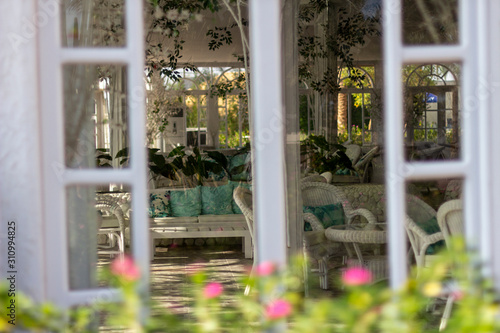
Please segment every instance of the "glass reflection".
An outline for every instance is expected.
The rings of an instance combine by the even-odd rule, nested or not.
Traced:
[[[124,14],[125,6],[124,0],[64,0],[61,5],[61,18],[62,26],[61,33],[62,45],[68,47],[120,47],[125,46],[126,39]]]
[[[403,3],[403,43],[410,45],[443,44],[456,44],[459,42],[458,23],[458,0],[405,0]]]
[[[65,146],[66,166],[73,168],[119,167],[125,166],[129,154],[116,159],[118,153],[127,147],[128,137],[126,94],[126,68],[122,66],[106,65],[65,65],[63,69],[64,77],[64,110],[65,132]]]
[[[458,159],[460,155],[460,133],[459,86],[460,66],[456,64],[427,64],[425,65],[408,65],[403,68],[403,77],[405,84],[405,138],[407,159],[411,161],[416,160],[421,161],[444,160]]]

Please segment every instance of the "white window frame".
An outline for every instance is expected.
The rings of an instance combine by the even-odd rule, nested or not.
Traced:
[[[65,195],[66,187],[73,185],[94,185],[106,183],[121,183],[130,185],[132,189],[132,225],[131,232],[132,254],[141,271],[141,278],[138,288],[143,295],[148,294],[149,272],[149,233],[147,215],[147,157],[145,147],[145,107],[144,60],[143,5],[141,1],[125,0],[126,46],[106,48],[64,48],[61,43],[61,10],[60,1],[53,1],[53,15],[39,30],[41,108],[42,112],[42,135],[44,202],[44,225],[46,282],[47,298],[59,306],[67,307],[89,303],[101,299],[112,300],[118,296],[118,291],[106,288],[83,290],[71,290],[69,284],[68,244]],[[123,169],[70,169],[65,166],[64,151],[63,92],[62,68],[66,64],[104,64],[127,65],[129,129],[131,156],[129,168]],[[47,1],[39,0],[37,5],[43,9]]]
[[[402,0],[384,0],[382,5],[383,15],[383,28],[385,116],[385,157],[388,206],[387,214],[389,239],[388,243],[390,266],[390,281],[392,289],[400,287],[406,279],[406,237],[404,227],[405,209],[405,182],[410,181],[436,179],[455,177],[464,179],[464,215],[467,245],[471,248],[479,248],[481,258],[484,263],[490,263],[491,246],[489,237],[492,218],[490,207],[489,185],[487,179],[489,175],[488,139],[490,135],[487,127],[488,107],[488,99],[480,97],[477,89],[481,83],[479,78],[486,73],[486,56],[488,31],[486,1],[459,1],[459,42],[455,45],[442,45],[408,46],[402,44]],[[404,63],[427,63],[450,62],[461,63],[463,72],[461,89],[462,103],[462,132],[461,159],[452,161],[414,162],[404,161],[403,108],[401,70]],[[488,274],[487,264],[484,272]]]

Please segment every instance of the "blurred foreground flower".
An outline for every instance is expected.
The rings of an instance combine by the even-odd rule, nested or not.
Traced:
[[[266,261],[268,262],[263,262],[257,266],[256,271],[257,276],[262,276],[260,277],[267,276],[268,276],[274,273],[276,265],[272,262]]]
[[[114,260],[111,265],[110,269],[112,274],[118,277],[120,277],[127,281],[137,281],[140,277],[140,272],[138,268],[135,264],[132,258],[128,256],[122,256],[124,257],[119,257]]]
[[[352,267],[354,268],[349,268],[343,273],[342,280],[345,285],[350,286],[356,286],[368,284],[372,282],[373,278],[371,271],[365,268],[361,267]]]
[[[223,287],[222,284],[214,282],[210,283],[208,283],[203,290],[203,296],[208,299],[214,298],[219,296],[221,295],[223,291]]]
[[[269,303],[266,307],[265,313],[267,318],[271,319],[272,320],[280,319],[286,317],[290,315],[292,311],[292,307],[290,303],[287,301],[282,299],[278,299]]]

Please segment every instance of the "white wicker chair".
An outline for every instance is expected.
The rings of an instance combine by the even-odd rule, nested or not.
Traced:
[[[312,213],[305,213],[303,216],[304,221],[310,223],[313,231],[304,233],[304,249],[306,254],[318,262],[318,271],[321,289],[328,289],[328,282],[327,278],[328,270],[328,260],[334,255],[345,255],[343,244],[329,241],[324,234],[325,229],[318,219]],[[344,210],[346,224],[350,224],[355,216],[364,216],[369,223],[377,223],[377,218],[368,210],[363,208],[353,209],[342,191],[336,186],[319,182],[301,182],[301,190],[303,205],[313,207],[341,203]],[[349,247],[346,247],[349,256],[353,258],[354,254]]]
[[[343,146],[347,147],[345,153],[352,163],[354,165],[357,163],[361,156],[361,148],[359,145],[353,144],[348,144]]]
[[[328,183],[327,178],[319,174],[313,174],[311,175],[306,176],[300,180],[302,181],[300,182],[319,182]]]
[[[432,234],[428,234],[417,224],[426,222],[437,216],[436,215],[436,211],[426,203],[414,195],[407,194],[407,216],[405,222],[405,228],[414,254],[417,267],[417,271],[426,266],[426,251],[431,244],[444,239],[442,232],[437,232]]]
[[[463,235],[464,233],[464,228],[462,210],[463,210],[462,201],[461,199],[454,199],[456,200],[451,200],[444,203],[439,207],[437,214],[437,218],[438,224],[441,228],[446,244],[450,241],[450,236]]]
[[[377,219],[372,212],[363,208],[353,209],[347,198],[340,188],[334,185],[317,182],[302,182],[301,185],[302,200],[304,206],[321,206],[338,203],[341,203],[343,207],[346,220],[346,224],[350,224],[353,218],[357,216],[362,216],[366,219],[368,223],[377,223]],[[313,223],[321,225],[316,219],[317,223],[313,222]]]
[[[370,150],[365,154],[355,163],[353,163],[353,167],[356,172],[357,172],[360,179],[360,182],[363,183],[369,182],[369,174],[368,170],[371,164],[372,160],[376,157],[379,152],[379,146],[376,146]]]
[[[123,212],[117,199],[115,198],[103,196],[99,196],[96,199],[95,206],[98,211],[103,212],[100,216],[97,235],[102,234],[107,235],[108,239],[108,245],[100,245],[98,249],[100,254],[119,255],[123,255],[125,251],[125,241],[124,237],[125,233],[125,221]]]
[[[451,200],[444,203],[439,207],[437,214],[437,220],[443,234],[446,243],[448,246],[452,236],[462,235],[464,234],[463,211],[462,199],[454,199],[456,200]],[[440,325],[440,330],[444,329],[451,314],[452,307],[454,302],[454,298],[453,294],[450,294],[447,299]]]

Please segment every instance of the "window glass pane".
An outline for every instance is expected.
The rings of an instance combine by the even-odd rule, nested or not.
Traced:
[[[413,45],[436,44],[456,44],[459,42],[458,25],[458,0],[403,0],[403,40],[405,44]]]
[[[460,108],[459,99],[461,66],[457,64],[443,64],[413,65],[403,67],[403,75],[405,94],[404,100],[405,104],[405,138],[407,159],[421,161],[458,159],[460,155]]]
[[[63,69],[64,81],[64,104],[65,158],[67,166],[73,168],[122,167],[128,165],[128,132],[126,86],[126,68],[122,66],[110,65],[65,65]]]
[[[125,249],[125,231],[128,227],[130,204],[130,190],[125,186],[118,184],[103,184],[96,186],[71,186],[66,189],[66,207],[68,238],[68,252],[69,282],[71,290],[87,289],[105,285],[104,281],[100,280],[99,273],[103,266],[109,264],[112,258],[124,253]]]
[[[68,47],[102,47],[106,46],[115,47],[120,47],[125,46],[126,41],[125,28],[125,4],[124,0],[89,0],[83,1],[65,0],[62,2],[61,15],[62,29],[61,33],[62,45]]]
[[[462,198],[462,191],[463,179],[437,179],[425,181],[411,182],[406,185],[408,189],[406,213],[409,218],[406,220],[405,227],[410,240],[411,259],[410,263],[420,268],[430,263],[440,251],[444,250],[447,246],[446,241],[447,237],[446,232],[451,225],[452,234],[458,230],[457,227],[462,230],[462,209],[455,209],[462,206],[461,201],[457,200]],[[443,236],[435,236],[439,232],[443,232]],[[438,220],[437,212],[441,212],[439,219]],[[432,242],[430,238],[435,238]],[[452,236],[458,236],[456,233]]]

